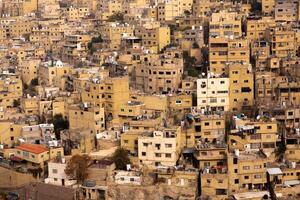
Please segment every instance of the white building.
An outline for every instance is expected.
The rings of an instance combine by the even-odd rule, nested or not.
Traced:
[[[141,172],[135,171],[117,171],[115,176],[114,179],[117,184],[128,184],[141,185],[142,181],[141,176]]]
[[[230,102],[229,101],[229,78],[225,78],[215,77],[208,75],[208,78],[202,78],[197,80],[197,107],[198,109],[202,109],[214,111],[218,110],[223,111],[228,111]]]
[[[67,165],[65,161],[65,158],[62,158],[61,161],[57,162],[56,160],[48,163],[48,174],[49,172],[48,178],[45,179],[45,183],[50,184],[62,186],[70,186],[76,184],[77,181],[75,180],[70,179],[66,174],[65,171]]]
[[[57,142],[56,137],[54,131],[54,125],[52,124],[38,124],[40,125],[25,126],[22,128],[21,133],[22,139],[27,143],[31,143],[44,144],[50,146],[57,146]]]
[[[119,130],[106,130],[104,131],[96,134],[97,141],[98,140],[113,140],[115,141],[120,140],[120,136],[121,134]]]

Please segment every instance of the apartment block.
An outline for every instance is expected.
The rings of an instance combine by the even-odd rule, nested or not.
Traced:
[[[181,137],[181,130],[180,126],[175,128],[167,129],[160,131],[155,131],[150,133],[146,133],[138,139],[138,155],[141,165],[146,165],[150,167],[158,166],[162,165],[163,166],[175,166],[177,161],[179,158],[179,153],[181,149],[180,143]]]
[[[229,109],[230,104],[229,97],[229,91],[230,87],[229,78],[220,76],[220,77],[216,76],[212,76],[208,75],[207,78],[198,79],[197,82],[197,105],[198,109],[217,111],[217,110],[224,111],[228,111]]]

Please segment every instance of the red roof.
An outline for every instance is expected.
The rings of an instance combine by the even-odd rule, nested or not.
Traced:
[[[39,154],[47,151],[50,150],[43,145],[33,144],[21,144],[21,145],[16,147],[16,149],[17,149],[29,152],[36,154]]]

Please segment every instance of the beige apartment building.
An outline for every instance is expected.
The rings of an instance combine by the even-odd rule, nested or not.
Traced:
[[[135,83],[136,88],[140,89],[143,91],[153,93],[160,93],[164,91],[167,92],[176,91],[179,87],[181,82],[183,71],[183,62],[182,58],[171,56],[166,55],[166,58],[162,59],[157,55],[149,54],[144,56],[144,61],[135,68]]]
[[[262,4],[262,10],[263,14],[268,15],[272,15],[274,13],[275,5],[275,0],[261,0]]]
[[[90,11],[88,7],[69,7],[67,8],[63,8],[62,11],[62,15],[66,17],[67,20],[72,22],[73,21],[78,21],[83,19],[84,18],[88,17],[90,13]]]
[[[210,37],[241,37],[242,35],[242,25],[240,16],[235,12],[228,12],[223,10],[217,13],[212,13],[211,19],[209,23],[209,33]]]
[[[21,128],[27,124],[21,123],[23,122],[17,123],[13,123],[10,121],[1,121],[0,124],[0,131],[1,129],[0,136],[0,144],[8,147],[9,148],[13,146],[18,143],[18,139],[19,139],[21,135]]]
[[[270,56],[270,46],[271,44],[267,41],[262,40],[260,41],[255,41],[251,42],[250,48],[251,50],[251,57],[254,59],[256,71],[265,71],[268,67],[268,60]]]
[[[98,9],[97,15],[100,16],[100,19],[105,20],[106,20],[112,15],[118,13],[122,11],[122,2],[118,0],[100,0],[97,4],[97,11]]]
[[[129,98],[129,83],[128,76],[122,76],[118,77],[111,77],[93,78],[88,81],[86,85],[85,90],[81,93],[81,97],[83,102],[89,102],[97,106],[104,107],[105,111],[105,115],[117,119],[118,115],[120,112],[120,107],[128,102]]]
[[[104,24],[104,25],[100,27],[101,37],[104,41],[103,42],[105,47],[109,49],[120,49],[122,39],[127,37],[129,38],[134,36],[133,31],[134,33],[134,28],[131,26],[127,24],[122,24],[111,22],[113,23]]]
[[[22,98],[21,103],[21,108],[25,114],[25,115],[29,116],[34,115],[38,115],[39,113],[39,106],[40,98],[39,98],[35,96],[33,97],[29,96],[26,98]]]
[[[74,61],[74,57],[75,58],[85,55],[88,48],[88,43],[90,42],[91,38],[91,36],[87,34],[74,34],[65,36],[65,44],[63,45],[62,54],[63,59],[72,62],[70,61]]]
[[[181,127],[175,127],[173,128],[167,128],[161,131],[157,131],[146,133],[142,136],[138,138],[138,156],[140,161],[140,165],[146,165],[150,167],[159,166],[175,166],[180,154],[181,150]]]
[[[195,139],[197,140],[201,139],[208,142],[212,142],[215,141],[220,138],[224,137],[225,133],[225,120],[224,116],[220,115],[207,115],[199,113],[197,113],[193,115],[193,122],[191,128],[195,133]]]
[[[164,22],[168,21],[172,21],[176,19],[175,18],[183,14],[184,14],[185,11],[187,11],[191,12],[193,1],[191,0],[171,0],[167,1],[161,1],[157,6],[158,21]]]
[[[274,160],[269,158],[262,151],[242,152],[236,150],[235,153],[230,153],[228,156],[228,163],[229,189],[228,194],[240,192],[244,192],[255,189],[262,189],[266,187],[267,181],[267,163]]]
[[[145,48],[146,49],[152,50],[155,54],[156,53],[160,51],[166,46],[169,44],[170,44],[170,28],[168,27],[158,27],[156,28],[146,28],[142,30],[140,34],[142,39],[142,44]]]
[[[6,74],[4,73],[0,75],[0,107],[2,107],[4,109],[13,107],[15,101],[20,101],[21,98],[23,93],[22,91],[23,87],[22,85],[21,76],[17,74],[12,74],[8,73]]]
[[[295,55],[296,54],[295,43],[295,34],[294,32],[289,25],[280,25],[273,28],[271,28],[267,29],[267,39],[271,44],[271,53],[272,55],[276,55],[277,57],[282,58]]]
[[[1,21],[2,26],[5,28],[5,32],[7,37],[19,37],[24,35],[25,34],[30,34],[32,30],[32,29],[36,24],[36,22],[32,20],[29,20],[25,18],[16,18],[14,19],[13,19],[5,21]]]
[[[37,0],[21,1],[10,0],[6,0],[2,2],[2,7],[1,14],[3,15],[16,16],[20,16],[27,15],[31,13],[36,12],[38,9],[38,2]]]
[[[71,69],[71,66],[66,64],[59,60],[49,60],[48,62],[42,63],[39,67],[39,72],[38,70],[39,76],[39,84],[47,86],[54,86],[55,80],[61,80],[62,77],[68,75]]]
[[[193,16],[198,17],[205,17],[209,14],[211,13],[214,8],[219,8],[222,6],[224,7],[222,8],[227,8],[231,6],[232,6],[232,1],[228,0],[223,0],[225,1],[219,0],[195,0],[193,3],[192,8],[192,12]]]
[[[265,122],[261,120],[262,121],[254,121],[236,118],[234,121],[235,129],[231,130],[228,141],[229,149],[252,150],[260,150],[258,149],[269,150],[271,153],[275,149],[278,138],[278,126],[276,121],[269,121]]]
[[[243,109],[244,108],[251,107],[254,103],[254,76],[252,72],[252,67],[250,64],[246,65],[233,63],[228,66],[229,74],[229,92],[230,110],[235,111],[239,111]]]
[[[238,62],[242,63],[246,65],[250,63],[250,59],[249,42],[246,38],[231,38],[221,37],[218,37],[214,38],[210,38],[209,41],[209,66],[210,72],[216,73],[217,74],[221,74],[225,72],[226,67],[225,67],[227,63],[234,62]]]
[[[299,1],[287,0],[277,0],[275,6],[274,12],[275,16],[275,21],[282,22],[295,22],[299,20]]]
[[[91,130],[91,134],[94,134],[99,133],[105,129],[105,123],[104,108],[102,107],[93,107],[87,104],[88,103],[84,103],[80,105],[71,105],[68,109],[68,114],[69,126],[71,130],[78,129],[85,130],[89,129]]]
[[[262,40],[266,39],[266,31],[268,28],[272,28],[276,27],[276,25],[275,20],[271,17],[265,16],[257,18],[258,17],[248,18],[247,19],[247,24],[246,28],[247,38],[250,40],[254,41],[258,40]]]
[[[33,79],[38,78],[38,71],[40,63],[40,60],[36,59],[29,59],[22,61],[22,63],[20,65],[21,76],[23,83],[27,83],[25,84],[29,85]]]

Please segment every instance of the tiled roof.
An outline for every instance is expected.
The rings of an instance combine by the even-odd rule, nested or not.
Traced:
[[[38,154],[48,151],[49,149],[42,145],[34,144],[21,144],[21,145],[16,147],[16,149],[17,149],[33,153]]]

